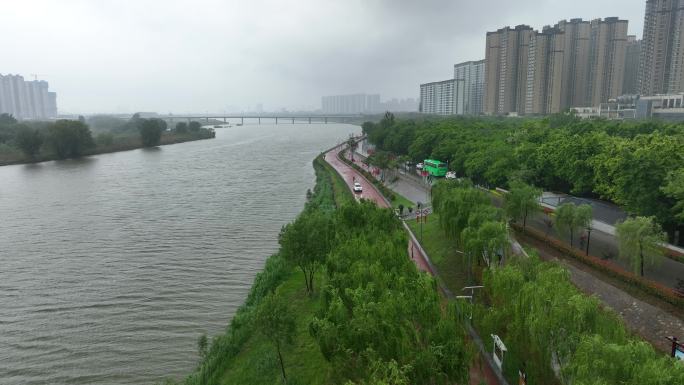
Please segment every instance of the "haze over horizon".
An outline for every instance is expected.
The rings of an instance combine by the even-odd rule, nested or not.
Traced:
[[[455,62],[484,59],[485,33],[509,25],[526,24],[538,29],[563,19],[582,18],[587,20],[614,16],[629,20],[629,34],[642,35],[645,1],[543,1],[521,0],[515,2],[486,0],[475,2],[439,0],[413,1],[403,0],[295,1],[287,0],[223,1],[213,0],[179,1],[143,0],[134,2],[71,0],[26,0],[6,3],[0,16],[0,42],[5,49],[0,74],[19,74],[30,80],[34,74],[50,83],[50,90],[58,92],[58,105],[61,112],[76,113],[155,111],[160,113],[215,112],[247,110],[262,102],[265,110],[295,110],[320,108],[320,96],[361,92],[381,94],[383,99],[417,97],[419,83],[451,78]]]

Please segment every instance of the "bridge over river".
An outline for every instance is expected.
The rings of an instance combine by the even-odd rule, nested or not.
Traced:
[[[222,121],[226,123],[239,120],[240,124],[251,121],[260,124],[264,123],[273,124],[290,123],[288,124],[302,123],[306,123],[310,124],[315,123],[348,123],[357,120],[363,116],[359,114],[340,114],[318,115],[314,114],[308,115],[301,114],[293,115],[286,114],[280,115],[255,115],[233,114],[208,114],[204,115],[160,115],[155,117],[166,120],[172,123],[180,121],[204,121],[208,123],[210,120],[217,121]]]

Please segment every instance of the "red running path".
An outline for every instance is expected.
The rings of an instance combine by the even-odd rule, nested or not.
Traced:
[[[369,181],[360,173],[339,158],[339,153],[343,148],[339,146],[325,153],[325,160],[341,175],[348,187],[352,190],[354,182],[358,182],[361,184],[363,191],[361,194],[355,193],[358,199],[365,199],[373,201],[380,207],[387,208],[391,207],[382,195],[373,184]],[[434,275],[424,257],[412,240],[409,240],[408,251],[409,254],[419,269]]]

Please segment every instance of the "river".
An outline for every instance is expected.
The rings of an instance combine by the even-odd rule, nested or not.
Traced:
[[[217,139],[87,157],[82,159],[0,167],[0,383],[4,385],[24,384],[149,384],[167,377],[182,378],[197,364],[196,341],[202,332],[210,336],[221,333],[245,298],[256,273],[262,268],[266,258],[277,250],[277,234],[282,226],[293,219],[303,208],[306,190],[314,185],[314,174],[311,163],[317,154],[359,130],[356,126],[336,124],[281,124],[217,128]]]

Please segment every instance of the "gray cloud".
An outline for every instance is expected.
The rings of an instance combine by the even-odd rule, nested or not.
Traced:
[[[501,1],[423,0],[254,0],[250,1],[188,0],[177,1],[151,0],[126,1],[104,0],[8,0],[0,14],[0,43],[4,50],[0,73],[41,74],[58,93],[60,110],[78,112],[129,112],[141,110],[184,112],[223,111],[229,105],[244,109],[262,102],[267,109],[317,107],[321,95],[354,92],[379,92],[385,97],[416,97],[419,83],[449,78],[455,62],[483,59],[485,32],[507,25],[528,24],[536,28],[564,19],[617,16],[630,20],[630,33],[641,35],[645,1],[587,0],[566,1],[536,0]]]

